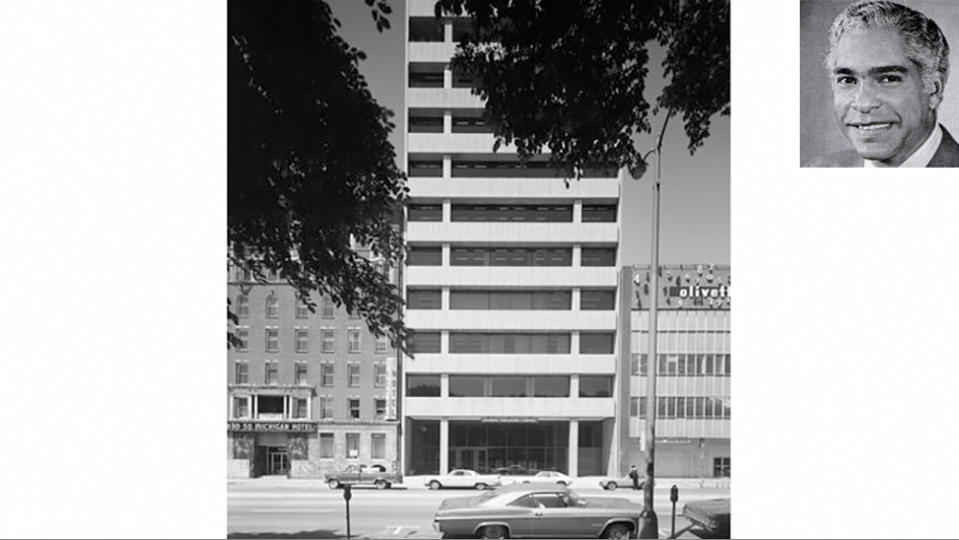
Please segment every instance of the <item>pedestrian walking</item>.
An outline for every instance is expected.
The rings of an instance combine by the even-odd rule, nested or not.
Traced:
[[[637,469],[635,465],[632,465],[627,475],[631,478],[634,490],[640,490],[639,479],[639,474]]]

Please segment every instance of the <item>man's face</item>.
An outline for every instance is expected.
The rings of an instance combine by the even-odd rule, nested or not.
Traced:
[[[923,87],[919,67],[907,58],[901,36],[894,30],[854,30],[845,32],[836,45],[831,75],[835,112],[841,131],[863,158],[881,161],[890,166],[898,166],[922,144],[935,126],[935,108],[939,102],[941,92],[929,93]]]

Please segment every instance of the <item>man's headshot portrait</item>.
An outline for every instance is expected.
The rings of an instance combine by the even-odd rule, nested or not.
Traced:
[[[804,0],[801,4],[801,70],[801,166],[809,167],[959,167],[959,146],[952,134],[959,134],[959,89],[949,90],[950,45],[947,36],[959,34],[959,2],[940,0],[894,2],[882,0],[861,0],[850,3],[815,0]]]

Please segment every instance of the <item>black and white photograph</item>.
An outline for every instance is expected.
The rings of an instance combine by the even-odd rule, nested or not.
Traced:
[[[959,167],[959,145],[951,133],[959,133],[959,92],[948,84],[950,68],[959,58],[949,45],[959,43],[959,12],[953,2],[934,0],[904,0],[899,3],[885,0],[860,0],[852,2],[829,0],[801,0],[802,44],[801,160],[804,167]]]

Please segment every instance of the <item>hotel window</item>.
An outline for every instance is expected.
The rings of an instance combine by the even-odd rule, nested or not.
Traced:
[[[360,364],[352,362],[348,364],[348,386],[353,387],[358,387],[360,384]]]
[[[616,248],[587,248],[583,247],[581,251],[581,266],[585,267],[608,266],[615,266],[616,254]]]
[[[321,385],[323,387],[330,387],[334,386],[334,364],[331,362],[324,362],[320,364],[321,372],[320,371]]]
[[[237,297],[236,307],[237,309],[237,316],[241,318],[245,318],[249,317],[249,298],[246,294],[242,294]]]
[[[295,419],[304,419],[308,418],[307,399],[303,398],[293,398],[293,414]]]
[[[249,384],[249,364],[245,361],[239,361],[235,363],[235,384]]]
[[[304,299],[300,297],[297,297],[295,309],[295,317],[299,319],[305,319],[309,317],[309,309]]]
[[[441,349],[441,332],[427,332],[414,330],[410,332],[409,343],[409,347],[414,354],[427,353],[440,353]]]
[[[349,459],[355,459],[359,457],[359,433],[346,433],[346,457]]]
[[[418,221],[441,222],[443,215],[443,209],[442,204],[411,204],[407,207],[409,221]],[[442,126],[442,118],[439,118],[440,122],[440,126]]]
[[[579,378],[579,397],[612,397],[613,378],[610,376],[589,376],[581,375]]]
[[[581,299],[580,310],[586,311],[589,310],[613,310],[615,307],[615,290],[581,290]]]
[[[295,332],[296,352],[299,353],[304,353],[308,352],[308,329],[295,329],[294,332]]]
[[[278,300],[275,294],[271,293],[266,300],[266,318],[270,319],[274,319],[278,317],[278,313],[279,305]]]
[[[584,204],[582,208],[582,222],[616,222],[617,204]]]
[[[410,247],[408,251],[407,266],[442,266],[442,247],[425,247],[419,246],[417,247]]]
[[[349,418],[354,419],[360,419],[360,398],[348,398],[348,404]]]
[[[334,433],[320,433],[319,436],[320,445],[319,450],[319,457],[322,459],[332,459],[334,456]]]
[[[639,399],[641,398],[635,397],[630,397],[630,405],[629,414],[632,418],[638,416],[639,410]]]
[[[374,387],[385,387],[386,383],[386,363],[385,359],[376,359],[374,362]]]
[[[375,353],[380,354],[389,352],[389,339],[387,335],[376,337]]]
[[[631,374],[634,375],[646,376],[648,367],[647,364],[648,354],[633,353],[631,356]]]
[[[375,415],[376,419],[383,420],[386,416],[386,399],[375,399]]]
[[[238,341],[236,345],[236,349],[241,352],[248,351],[249,343],[249,328],[244,326],[245,327],[236,327],[236,337]]]
[[[333,319],[335,314],[335,306],[332,299],[324,297],[321,302],[322,304],[321,314],[322,318],[327,319]]]
[[[440,375],[407,375],[407,396],[414,397],[436,397],[440,396]]]
[[[320,396],[320,419],[333,419],[333,396]]]
[[[356,329],[348,329],[348,353],[360,353],[360,330]]]
[[[371,436],[371,459],[385,459],[386,455],[386,436],[382,433],[373,433]]]
[[[433,309],[438,310],[442,308],[442,294],[440,289],[409,289],[407,292],[407,305],[408,309]]]
[[[297,385],[304,385],[308,384],[307,376],[308,372],[308,364],[304,362],[297,362],[295,365],[295,374],[294,378]]]
[[[333,329],[321,329],[321,352],[326,353],[331,353],[335,352],[335,335]]]
[[[580,343],[579,350],[580,354],[612,354],[614,349],[614,337],[615,333],[611,332],[580,332]]]
[[[249,398],[244,396],[245,397],[234,397],[234,409],[233,414],[234,418],[249,418]]]
[[[713,460],[713,477],[731,477],[731,457],[715,457]]]
[[[270,385],[274,385],[278,383],[278,362],[267,361],[264,365],[265,366],[264,375],[264,383]]]
[[[279,332],[278,328],[274,327],[269,327],[265,329],[265,348],[266,352],[279,352]]]

